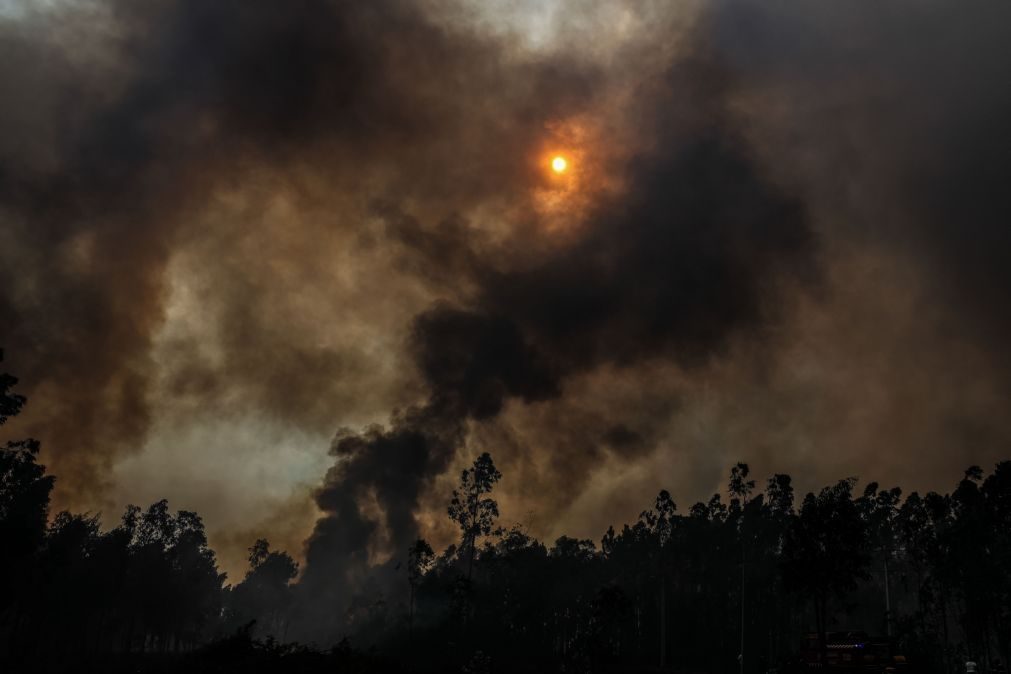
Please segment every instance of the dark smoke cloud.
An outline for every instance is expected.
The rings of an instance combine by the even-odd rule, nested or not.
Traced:
[[[1000,300],[1011,286],[1006,259],[1011,243],[1007,222],[1011,216],[1011,198],[1006,187],[1011,176],[1007,124],[1011,92],[998,84],[1011,76],[1011,61],[1004,28],[1011,14],[1005,5],[959,9],[943,2],[892,2],[874,12],[858,7],[836,6],[798,11],[740,3],[721,3],[704,23],[730,68],[739,74],[740,92],[760,103],[751,120],[774,132],[779,156],[795,157],[807,176],[794,176],[795,182],[817,182],[820,190],[835,190],[832,206],[845,210],[846,227],[877,243],[906,249],[930,266],[939,300],[961,312],[969,330],[979,323],[999,341],[1009,335],[1008,304]],[[789,111],[789,118],[775,119],[769,92],[780,93],[779,109]],[[791,124],[790,130],[776,128],[781,122]]]
[[[615,2],[571,3],[554,13],[556,49],[528,50],[520,31],[482,26],[483,9],[450,2],[95,1],[0,19],[0,344],[31,403],[4,433],[40,436],[64,505],[100,508],[125,458],[154,440],[180,464],[219,454],[223,474],[249,457],[237,428],[272,439],[298,430],[322,440],[344,425],[331,444],[331,468],[311,498],[320,515],[305,546],[303,630],[322,639],[369,577],[381,583],[416,534],[443,545],[455,536],[444,516],[446,490],[475,451],[491,450],[505,476],[497,492],[508,518],[529,517],[535,534],[597,536],[607,524],[634,516],[657,488],[670,486],[680,502],[717,489],[727,466],[743,458],[758,472],[801,471],[800,486],[859,472],[917,487],[994,457],[1008,441],[1008,243],[1008,55],[1005,7],[955,8],[934,2],[794,7],[723,1],[684,7]],[[306,496],[260,518],[274,530],[303,531],[314,514]],[[573,151],[576,191],[560,190],[543,172],[544,155],[560,147]],[[207,445],[189,449],[178,429],[207,427]],[[193,490],[158,481],[150,500]],[[318,473],[282,476],[307,494]],[[268,474],[282,474],[292,455],[279,447]],[[239,530],[275,538],[257,522],[243,522]],[[210,525],[228,509],[209,498]],[[230,533],[219,538],[240,551],[249,544]],[[178,470],[187,485],[201,475],[195,466]]]
[[[793,197],[748,203],[750,213],[782,207],[786,227],[756,228],[754,238],[726,236],[728,257],[708,258],[705,239],[650,238],[651,231],[622,225],[608,231],[598,208],[588,220],[590,233],[562,255],[522,271],[490,272],[475,304],[490,315],[511,315],[556,371],[575,376],[606,363],[606,375],[586,378],[603,387],[638,376],[638,389],[685,399],[655,415],[601,405],[587,389],[572,390],[546,414],[515,408],[482,446],[506,452],[505,475],[519,474],[519,509],[532,504],[556,516],[595,486],[591,478],[602,464],[639,473],[606,486],[624,494],[619,505],[607,492],[580,534],[593,536],[606,523],[634,515],[641,496],[674,480],[693,499],[720,487],[725,467],[741,456],[769,470],[801,471],[812,486],[840,474],[887,475],[904,484],[941,487],[940,477],[974,461],[986,463],[1004,456],[1011,434],[1003,418],[1011,400],[1006,359],[1005,263],[1008,254],[1005,143],[1006,89],[993,84],[1007,79],[1006,8],[964,11],[939,3],[901,3],[878,12],[856,7],[781,8],[730,2],[713,4],[697,22],[689,59],[680,54],[659,92],[649,92],[673,132],[659,146],[667,159],[709,140],[733,150],[714,154],[730,176],[743,159],[768,193]],[[684,311],[658,315],[689,318],[687,330],[652,330],[660,301],[648,296],[653,291],[696,287],[637,259],[627,267],[610,267],[621,251],[641,241],[645,252],[667,251],[675,241],[698,258],[712,296],[697,299],[715,315],[694,308],[691,292],[677,300]],[[615,420],[635,428],[661,427],[645,460],[608,463],[606,430]],[[770,293],[784,269],[806,285],[802,293]],[[694,174],[671,184],[691,184],[704,212],[720,213],[721,201],[707,202]],[[670,357],[698,374],[639,364],[652,355]],[[812,243],[829,279],[811,283]],[[625,205],[635,203],[636,187],[650,182],[650,172],[634,173]],[[799,200],[813,229],[788,226]],[[743,278],[721,266],[743,249]],[[681,380],[665,390],[650,380],[657,375]],[[759,350],[741,343],[742,332],[764,344]],[[537,454],[532,445],[560,458],[559,465]],[[784,320],[767,324],[769,307]],[[608,422],[593,424],[593,413],[607,414]],[[570,531],[548,523],[539,531]]]
[[[321,205],[320,190],[349,194],[366,188],[407,200],[421,196],[459,208],[492,192],[504,194],[526,180],[525,157],[484,151],[491,143],[520,147],[542,132],[538,121],[588,95],[577,67],[567,68],[564,83],[557,68],[524,67],[503,71],[499,49],[429,20],[414,3],[294,2],[279,11],[275,3],[117,2],[108,1],[7,21],[0,28],[6,110],[0,183],[5,235],[0,337],[19,362],[28,395],[40,401],[21,423],[44,438],[55,470],[75,476],[59,488],[87,496],[105,487],[112,460],[142,443],[150,426],[154,380],[153,341],[164,320],[172,260],[193,258],[212,279],[196,310],[218,317],[224,355],[214,362],[199,355],[198,345],[176,339],[168,391],[205,405],[237,391],[254,406],[314,427],[331,427],[326,393],[339,380],[361,375],[360,354],[301,343],[279,324],[278,304],[291,299],[270,264],[344,244],[336,233],[350,228],[333,213],[320,231],[301,231],[285,242],[290,251],[242,250],[248,230],[222,222],[207,223],[206,204],[259,179],[264,170],[294,174],[281,186],[314,208],[354,209],[347,201]],[[494,116],[474,117],[484,104],[501,105]],[[448,95],[446,82],[476,87]]]
[[[316,500],[325,514],[308,546],[306,580],[311,583],[316,569],[354,568],[359,586],[366,570],[366,550],[381,526],[388,550],[402,551],[418,533],[416,518],[425,490],[444,472],[464,439],[465,422],[493,419],[511,399],[531,404],[561,396],[567,377],[607,364],[628,365],[663,356],[690,367],[699,366],[721,351],[732,334],[762,326],[770,317],[765,297],[782,278],[811,273],[814,243],[801,205],[762,178],[743,145],[719,115],[719,93],[706,92],[675,107],[673,93],[660,97],[655,116],[660,124],[652,152],[627,166],[629,188],[616,200],[596,206],[572,245],[547,252],[519,269],[502,269],[494,258],[473,249],[462,250],[465,229],[454,226],[440,236],[423,230],[419,221],[396,214],[388,232],[429,266],[459,263],[453,271],[475,286],[465,306],[437,305],[414,318],[409,350],[430,391],[430,402],[394,422],[389,430],[373,429],[362,436],[339,436],[333,450],[338,462]],[[693,63],[677,69],[668,77],[668,87],[689,83],[702,90],[712,69]],[[641,445],[625,434],[610,433],[612,450],[636,455]],[[584,469],[578,467],[563,479],[580,483]],[[382,513],[369,512],[369,498],[381,503]]]

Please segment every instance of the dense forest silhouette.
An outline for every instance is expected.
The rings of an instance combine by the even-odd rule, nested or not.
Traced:
[[[976,660],[983,671],[1002,671],[1011,642],[1011,461],[999,462],[989,474],[971,466],[949,494],[908,494],[847,478],[797,499],[789,475],[773,475],[761,490],[743,462],[731,468],[726,492],[681,511],[668,491],[661,491],[633,524],[608,529],[598,543],[563,536],[547,546],[519,526],[501,527],[493,488],[502,477],[489,454],[482,454],[461,476],[446,513],[459,526],[459,542],[438,554],[421,538],[322,618],[299,583],[299,564],[286,552],[272,549],[266,540],[251,542],[246,577],[231,582],[218,568],[198,513],[172,510],[164,499],[145,508],[129,506],[115,526],[105,529],[96,515],[49,511],[54,479],[38,461],[39,443],[30,439],[8,442],[0,452],[0,661],[15,671],[361,671],[492,672],[605,671],[760,672],[797,670],[797,651],[808,634],[824,649],[831,631],[857,630],[881,636],[916,672],[963,672],[966,660]],[[15,392],[16,378],[0,373],[0,425],[27,402]],[[310,624],[333,627],[327,636],[298,643]]]

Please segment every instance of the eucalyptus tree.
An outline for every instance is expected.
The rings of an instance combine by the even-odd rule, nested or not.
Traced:
[[[467,581],[471,582],[478,538],[490,534],[499,515],[498,505],[495,500],[487,496],[502,477],[501,473],[497,470],[489,453],[485,452],[476,459],[471,467],[463,470],[458,488],[453,491],[448,511],[449,516],[459,526],[462,536],[461,547],[467,551]]]

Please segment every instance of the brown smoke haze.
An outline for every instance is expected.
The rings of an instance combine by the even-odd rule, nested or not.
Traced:
[[[738,2],[590,2],[92,0],[0,5],[0,346],[29,403],[3,430],[5,437],[37,436],[56,482],[55,505],[115,516],[126,503],[168,498],[173,507],[200,511],[231,578],[242,576],[246,548],[259,536],[305,560],[303,580],[339,593],[423,534],[439,547],[454,539],[444,507],[461,468],[488,450],[505,476],[497,491],[504,519],[550,539],[562,533],[597,539],[608,525],[632,518],[664,487],[684,504],[719,491],[729,465],[746,460],[757,474],[791,473],[802,490],[852,475],[915,489],[940,488],[968,464],[989,465],[1006,454],[1011,440],[1011,232],[1011,88],[1010,6],[923,2],[798,5]],[[570,157],[571,172],[553,177],[547,164],[554,152]]]

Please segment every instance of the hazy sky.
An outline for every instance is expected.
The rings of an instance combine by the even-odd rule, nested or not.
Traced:
[[[631,520],[665,487],[683,508],[721,488],[731,464],[746,460],[759,477],[788,471],[804,490],[850,475],[919,490],[948,488],[969,464],[1008,457],[1011,252],[1009,5],[913,1],[876,4],[628,1],[450,1],[87,0],[0,3],[0,343],[30,405],[4,428],[4,437],[37,436],[56,482],[55,506],[102,512],[108,526],[127,504],[169,498],[171,507],[198,510],[231,577],[241,574],[245,549],[260,535],[300,557],[384,560],[418,532],[445,546],[454,536],[444,506],[459,471],[481,451],[490,451],[504,474],[498,493],[504,518],[550,540],[563,533],[598,539],[607,526]],[[556,154],[569,160],[565,174],[550,171]]]

